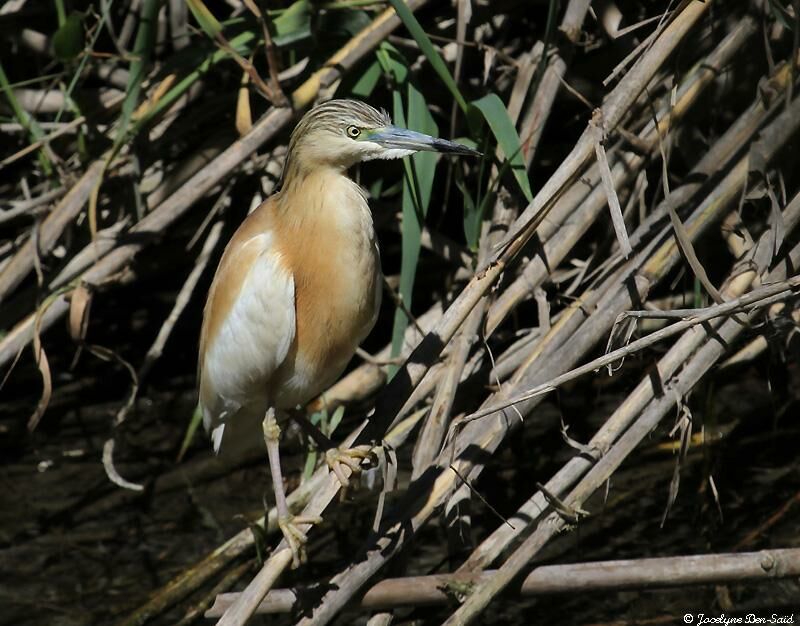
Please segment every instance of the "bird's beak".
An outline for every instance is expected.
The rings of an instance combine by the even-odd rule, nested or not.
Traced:
[[[461,144],[447,140],[430,136],[425,134],[393,126],[377,129],[368,136],[367,140],[380,145],[388,149],[396,149],[418,151],[427,151],[474,156],[481,156],[480,152]]]

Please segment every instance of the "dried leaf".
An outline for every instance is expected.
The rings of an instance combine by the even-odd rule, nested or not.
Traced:
[[[569,426],[563,421],[563,415],[561,421],[561,435],[564,440],[569,446],[592,459],[598,459],[600,455],[597,447],[583,444],[572,438],[568,434],[568,430]]]
[[[637,319],[622,312],[616,319],[610,333],[606,348],[606,354],[614,351],[627,345],[637,325]],[[607,369],[610,376],[622,366],[625,360],[621,358],[616,362],[608,364]]]
[[[718,512],[720,518],[720,522],[724,521],[723,520],[723,514],[720,502],[719,493],[712,475],[709,474],[708,479],[709,483],[714,499]]]
[[[85,340],[88,324],[92,298],[92,294],[86,283],[81,283],[72,293],[70,297],[70,303],[68,327],[71,339],[81,345]]]
[[[768,221],[771,231],[770,248],[772,252],[772,258],[776,257],[783,243],[786,232],[786,227],[779,201],[771,184],[767,191],[770,202],[770,215]]]
[[[48,360],[42,346],[40,334],[43,317],[48,308],[59,298],[73,289],[70,287],[64,287],[49,295],[37,310],[34,321],[32,343],[36,363],[43,381],[43,389],[42,394],[35,410],[28,421],[29,432],[34,430],[47,408],[52,394],[52,378]]]
[[[35,410],[28,421],[28,430],[31,432],[35,429],[48,406],[52,395],[52,378],[48,360],[41,344],[40,333],[40,325],[41,315],[37,315],[37,319],[34,330],[33,341],[33,349],[36,362],[38,368],[42,379],[43,387],[42,394]]]
[[[700,262],[696,254],[687,230],[681,221],[671,203],[666,203],[678,247],[689,264],[694,274],[706,290],[716,303],[720,304],[724,303],[724,299],[717,289],[711,282],[703,266]]]
[[[109,163],[106,161],[102,172],[97,182],[92,189],[89,196],[88,215],[90,232],[93,241],[96,238],[98,230],[97,215],[97,209],[99,194],[104,173]]]
[[[493,65],[496,57],[496,51],[492,48],[488,48],[484,51],[483,64],[483,85],[486,85],[488,83],[489,77],[490,72]]]
[[[115,444],[114,439],[110,438],[104,443],[102,459],[103,466],[110,481],[122,488],[133,491],[140,492],[144,490],[144,485],[131,482],[123,478],[116,469],[113,459],[113,455]]]
[[[250,102],[250,92],[248,86],[250,78],[248,72],[243,72],[237,99],[236,109],[235,124],[237,130],[240,136],[244,136],[251,130],[253,123]]]
[[[379,466],[383,479],[383,487],[380,493],[373,523],[373,530],[375,533],[379,532],[385,506],[386,498],[396,487],[397,471],[397,459],[396,450],[384,442],[382,446],[377,446],[374,451],[378,459]]]
[[[606,194],[613,224],[622,255],[627,258],[632,254],[632,250],[625,225],[622,209],[615,189],[612,175],[603,144],[604,136],[602,113],[600,109],[596,109],[592,117],[591,127],[594,134],[594,146],[603,188]]]
[[[176,73],[170,73],[159,83],[146,100],[139,105],[132,115],[132,120],[137,121],[145,117],[157,106],[159,102],[171,89],[177,77]]]
[[[132,384],[132,390],[126,402],[117,414],[114,426],[118,426],[123,422],[129,411],[136,396],[139,385],[137,373],[131,363],[122,357],[115,351],[103,346],[93,344],[85,346],[91,353],[102,360],[116,362],[124,367],[130,375]]]
[[[537,307],[538,317],[540,332],[545,333],[549,331],[551,327],[550,312],[550,306],[548,301],[546,292],[540,287],[534,288],[534,297]]]
[[[467,25],[471,21],[472,11],[471,0],[457,0],[457,16],[456,37],[458,41],[465,41]],[[454,69],[454,80],[458,81],[460,77],[463,61],[464,45],[458,45],[456,51],[456,57]]]
[[[667,504],[663,513],[660,526],[663,528],[667,517],[677,497],[679,489],[681,462],[686,456],[691,438],[692,428],[692,415],[690,409],[680,396],[677,400],[677,404],[679,408],[679,415],[675,425],[669,435],[674,436],[675,432],[679,430],[679,435],[680,445],[670,485]]]

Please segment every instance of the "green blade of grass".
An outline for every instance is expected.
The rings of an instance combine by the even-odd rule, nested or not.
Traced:
[[[381,64],[376,60],[367,66],[361,74],[341,83],[337,91],[339,95],[346,93],[351,97],[366,100],[371,96],[381,77]]]
[[[384,72],[391,81],[396,85],[401,85],[405,83],[408,75],[408,69],[404,58],[396,48],[387,42],[382,42],[376,52],[376,56]],[[398,120],[394,120],[396,124]]]
[[[204,32],[213,39],[217,37],[222,31],[222,26],[216,18],[201,0],[186,0],[187,5],[196,20]]]
[[[397,309],[395,315],[392,342],[392,355],[396,356],[401,352],[404,335],[409,322],[407,311],[411,309],[413,289],[420,254],[422,229],[430,201],[437,155],[430,152],[419,152],[404,160],[404,173],[402,197],[401,252],[401,265],[399,293],[406,310]],[[434,136],[438,136],[438,129],[430,113],[423,95],[409,82],[407,86],[408,117],[404,127]]]
[[[145,0],[134,46],[133,59],[130,66],[125,100],[122,105],[121,114],[112,156],[118,151],[126,138],[129,124],[133,113],[138,104],[142,82],[146,69],[149,65],[151,55],[155,42],[156,30],[156,16],[161,4],[160,0]]]
[[[509,167],[527,201],[531,201],[533,197],[525,163],[521,149],[521,142],[514,125],[509,116],[506,108],[501,99],[495,93],[491,93],[470,104],[469,114],[474,120],[478,114],[486,121],[504,155]]]
[[[146,69],[150,63],[150,58],[154,48],[157,31],[156,16],[161,4],[161,0],[144,0],[140,17],[139,26],[134,44],[133,57],[130,66],[125,98],[122,105],[113,146],[108,152],[105,162],[105,168],[109,166],[128,137],[128,131],[133,113],[137,106]],[[93,240],[97,233],[97,204],[105,170],[104,169],[89,199],[88,218],[89,227]]]
[[[159,100],[135,121],[131,128],[131,134],[138,133],[142,128],[163,111],[170,107],[175,101],[188,91],[190,87],[206,74],[212,66],[231,57],[226,50],[217,49],[212,53],[193,70],[182,79],[174,84]],[[247,31],[240,34],[229,41],[230,47],[242,56],[249,56],[257,42],[257,38],[254,33]]]
[[[297,0],[284,10],[276,17],[270,23],[272,30],[273,43],[277,46],[284,46],[294,42],[311,36],[311,8],[309,0]]]
[[[399,296],[407,311],[411,306],[413,289],[421,246],[422,225],[430,202],[436,159],[435,153],[421,152],[403,160],[404,172],[402,189],[401,262]],[[393,92],[393,117],[396,125],[432,135],[438,135],[438,129],[431,115],[423,95],[410,83],[408,68],[403,57],[390,44],[383,44],[378,51],[377,57],[387,75],[392,79],[396,86]],[[392,336],[392,356],[397,356],[401,351],[405,332],[409,322],[406,312],[399,306],[395,312]],[[388,369],[391,377],[396,371],[398,366],[393,365]],[[404,107],[404,93],[407,103]]]
[[[481,223],[483,216],[483,203],[476,203],[468,188],[463,172],[458,166],[454,170],[454,182],[461,193],[463,197],[463,223],[465,238],[470,249],[475,250],[477,249],[480,233]],[[458,142],[473,148],[477,148],[477,144],[467,139],[461,138]]]
[[[405,26],[437,74],[451,93],[461,109],[466,113],[468,106],[445,62],[433,45],[431,41],[413,14],[403,0],[388,0]]]
[[[345,409],[344,405],[339,405],[335,410],[333,414],[330,419],[328,426],[328,430],[326,434],[330,439],[338,426],[341,422],[343,418]]]
[[[64,2],[64,0],[54,0],[54,4],[55,4],[58,22],[59,27],[63,26],[66,19],[66,12]]]
[[[429,204],[436,158],[434,153],[418,153],[403,161],[404,173],[402,188],[401,265],[399,295],[406,309],[410,308],[421,244],[422,223]],[[393,115],[395,124],[429,134],[437,135],[438,131],[422,94],[410,84],[408,68],[402,55],[388,43],[378,50],[378,59],[385,71],[398,87],[393,90]],[[392,336],[392,356],[397,356],[401,351],[404,334],[409,322],[406,312],[399,306],[395,312]],[[403,101],[403,93],[407,94],[408,118]],[[390,377],[398,369],[394,365],[389,368]]]
[[[0,88],[4,93],[18,122],[27,130],[34,142],[42,139],[45,135],[33,116],[23,109],[16,97],[1,62],[0,63]],[[43,147],[38,150],[38,158],[44,172],[48,176],[52,174],[53,170],[52,165]]]
[[[78,56],[84,47],[84,38],[83,15],[75,12],[72,12],[54,34],[52,40],[54,56],[61,61],[69,61]]]
[[[177,462],[181,461],[187,452],[202,421],[202,411],[200,405],[198,404],[195,409],[186,430],[177,458]]]
[[[64,103],[56,115],[55,120],[56,122],[60,121],[62,116],[68,105],[73,106],[72,98],[72,94],[77,85],[80,77],[84,75],[84,69],[87,63],[91,58],[91,54],[86,53],[82,56],[75,69],[71,80],[65,92]],[[110,29],[107,12],[103,12],[101,19],[102,27],[95,28],[88,46],[88,51],[93,51],[97,40],[102,33],[104,29]],[[109,0],[105,7],[108,11],[113,4],[113,0]]]

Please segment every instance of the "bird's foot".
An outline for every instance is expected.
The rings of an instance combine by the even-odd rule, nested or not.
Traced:
[[[326,462],[330,469],[336,476],[342,487],[346,489],[350,483],[348,478],[344,473],[342,466],[346,466],[351,470],[352,474],[358,474],[361,470],[361,464],[363,460],[373,457],[372,446],[366,445],[362,445],[351,448],[332,448],[326,451],[325,456]]]
[[[306,548],[306,544],[308,540],[307,535],[299,527],[300,524],[321,524],[322,518],[318,516],[298,516],[288,515],[278,519],[278,525],[292,553],[292,568],[296,568],[307,560]]]

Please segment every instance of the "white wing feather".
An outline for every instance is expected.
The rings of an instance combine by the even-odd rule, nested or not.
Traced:
[[[207,391],[204,404],[201,399],[205,428],[211,431],[215,452],[219,451],[226,420],[244,408],[264,412],[269,404],[268,387],[269,380],[287,356],[295,335],[295,302],[293,277],[286,270],[272,244],[272,235],[265,233],[251,238],[240,248],[243,259],[252,258],[253,252],[251,246],[258,246],[255,259],[243,282],[235,302],[207,347],[201,376]],[[243,415],[236,419],[243,421],[247,418]],[[235,264],[237,259],[233,258],[229,261]]]

